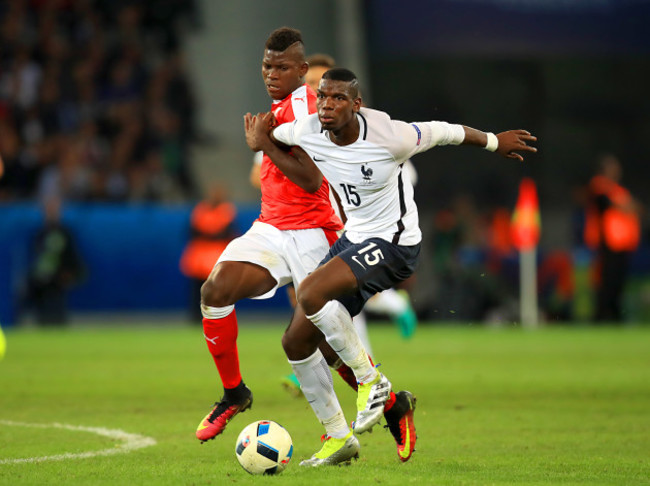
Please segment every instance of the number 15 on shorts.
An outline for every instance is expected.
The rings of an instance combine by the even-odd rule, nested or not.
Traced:
[[[371,242],[365,247],[359,250],[357,255],[350,257],[363,268],[365,269],[366,267],[360,260],[364,261],[366,265],[371,266],[375,265],[381,260],[385,258],[380,248],[376,248],[378,244]]]

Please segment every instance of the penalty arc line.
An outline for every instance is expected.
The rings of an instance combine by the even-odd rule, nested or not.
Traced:
[[[126,453],[142,448],[156,445],[155,439],[137,434],[128,433],[118,429],[113,429],[79,426],[59,423],[39,424],[0,420],[0,425],[37,428],[55,428],[74,431],[79,431],[92,433],[112,439],[123,441],[123,443],[117,445],[113,448],[79,453],[68,453],[38,457],[7,459],[0,459],[0,464],[33,463],[48,461],[58,461],[70,459],[78,459]]]

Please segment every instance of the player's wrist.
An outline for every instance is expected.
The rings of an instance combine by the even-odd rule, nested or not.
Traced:
[[[487,137],[487,143],[485,147],[483,148],[489,151],[494,152],[498,149],[499,143],[497,136],[493,133],[492,132],[488,132],[486,133]]]

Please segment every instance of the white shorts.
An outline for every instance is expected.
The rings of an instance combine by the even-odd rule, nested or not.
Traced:
[[[329,251],[330,245],[323,229],[319,228],[296,230],[280,230],[268,224],[256,221],[245,234],[231,241],[227,246],[217,262],[228,261],[242,261],[256,264],[268,270],[278,284],[268,292],[252,299],[266,299],[274,296],[276,289],[293,281],[294,285],[298,287],[301,281],[316,268]]]

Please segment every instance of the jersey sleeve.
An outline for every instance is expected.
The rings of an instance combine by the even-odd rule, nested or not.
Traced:
[[[464,129],[462,125],[448,123],[439,121],[419,122],[408,123],[403,121],[393,120],[394,140],[395,142],[391,148],[391,151],[397,159],[406,159],[436,146],[449,145],[457,145],[463,142],[464,138]]]
[[[293,146],[298,145],[297,129],[296,131],[298,120],[291,122],[282,124],[273,129],[272,134],[275,139],[280,142],[288,146]]]
[[[262,151],[256,151],[253,158],[253,165],[260,166],[261,166],[263,159],[263,155],[264,155]]]

